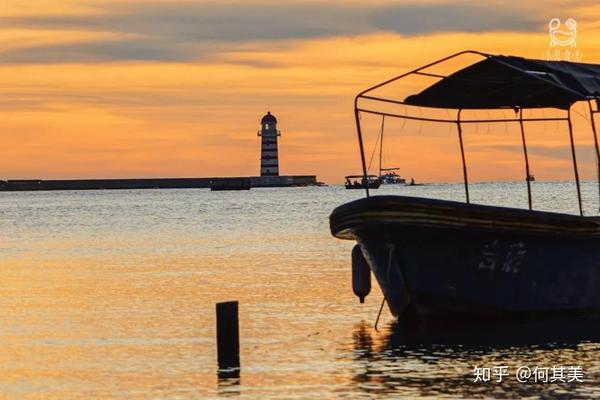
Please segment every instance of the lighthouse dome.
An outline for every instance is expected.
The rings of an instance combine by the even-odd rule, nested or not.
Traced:
[[[261,124],[265,124],[268,123],[270,124],[277,123],[277,120],[274,115],[271,114],[269,110],[266,115],[263,116],[261,120]]]

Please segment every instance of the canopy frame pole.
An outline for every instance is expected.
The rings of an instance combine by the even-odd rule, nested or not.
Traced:
[[[574,141],[572,124],[571,117],[571,108],[569,107],[567,111],[568,119],[567,117],[571,149],[576,185],[580,215],[580,217],[584,215],[583,211],[581,193],[579,176],[577,164],[576,154]]]
[[[361,154],[361,159],[363,171],[363,176],[366,193],[366,198],[370,196],[367,177],[367,168],[365,159],[363,139],[362,136],[358,103],[360,98],[367,93],[410,75],[446,61],[464,54],[473,54],[485,58],[492,57],[488,54],[471,50],[462,51],[436,61],[406,73],[400,75],[364,90],[355,97],[354,102],[355,118],[357,129],[357,133],[359,142],[359,146]]]
[[[519,111],[519,122],[522,141],[523,150],[525,162],[526,176],[527,189],[528,197],[528,202],[529,210],[532,210],[532,198],[530,176],[530,170],[526,143],[524,126],[523,119],[523,108],[519,108],[518,113]]]
[[[360,119],[360,112],[356,106],[355,108],[355,119],[357,128],[357,132],[359,144],[359,147],[361,155],[361,159],[363,171],[363,182],[365,186],[366,193],[366,197],[370,197],[368,180],[367,175],[367,170],[365,156],[364,149]]]
[[[382,167],[383,138],[384,132],[385,119],[385,115],[382,116],[381,129],[380,135],[379,158],[379,177],[381,177]]]
[[[444,62],[451,59],[461,56],[465,54],[472,54],[480,56],[484,58],[489,58],[493,55],[473,50],[466,50],[451,55],[425,65],[411,71],[407,72],[364,90],[356,96],[355,101],[355,108],[357,105],[358,99],[367,93],[396,81],[410,75]]]
[[[598,141],[597,132],[595,123],[594,114],[598,112],[593,110],[592,101],[588,99],[588,103],[590,114],[590,118],[596,152],[597,170],[598,189],[599,193],[599,211],[600,209],[600,149]]]
[[[463,169],[463,176],[465,189],[466,199],[466,204],[470,204],[468,181],[467,167],[465,157],[464,147],[463,143],[462,132],[461,120],[460,120],[462,109],[458,109],[457,118],[456,122],[458,130],[458,134],[460,146],[462,163]]]
[[[382,116],[412,120],[427,122],[450,123],[456,123],[456,119],[448,119],[432,118],[412,116],[403,114],[399,114],[387,112],[382,112],[359,107],[358,110],[363,113]],[[462,119],[461,124],[478,123],[495,123],[518,122],[519,118],[509,118],[505,119]],[[533,122],[556,121],[567,121],[567,118],[563,117],[548,117],[544,118],[524,118],[523,122]]]

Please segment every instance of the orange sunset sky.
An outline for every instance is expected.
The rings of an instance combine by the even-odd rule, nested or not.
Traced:
[[[0,179],[35,178],[172,177],[257,175],[259,171],[259,119],[268,109],[278,117],[281,131],[280,162],[281,174],[317,174],[321,181],[340,183],[344,175],[360,172],[352,109],[354,95],[366,87],[452,53],[466,49],[539,58],[549,49],[548,21],[554,17],[577,20],[577,47],[583,62],[600,63],[600,5],[595,1],[370,1],[301,1],[59,0],[1,0],[0,9]],[[461,179],[458,148],[454,128],[391,122],[385,161],[388,166],[399,166],[403,175],[422,181],[457,181]],[[523,174],[520,138],[513,126],[471,127],[465,132],[467,158],[474,180],[522,180]],[[543,180],[572,178],[565,126],[538,124],[531,128],[532,169]],[[594,178],[594,159],[585,106],[581,105],[574,114],[575,132],[584,180]],[[372,151],[379,121],[365,118],[368,154]]]

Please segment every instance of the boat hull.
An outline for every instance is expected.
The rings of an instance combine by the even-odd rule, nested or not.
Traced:
[[[439,200],[421,199],[399,196],[377,196],[340,206],[331,215],[331,232],[339,238],[356,240],[360,245],[364,255],[386,298],[391,312],[395,317],[417,317],[424,320],[466,318],[489,319],[600,316],[600,226],[597,219],[560,214],[466,204]]]

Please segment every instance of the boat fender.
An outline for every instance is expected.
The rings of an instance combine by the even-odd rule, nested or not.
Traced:
[[[360,303],[364,303],[365,297],[370,293],[371,287],[371,273],[370,268],[365,258],[359,245],[357,243],[352,250],[352,286],[354,294],[360,299]]]

